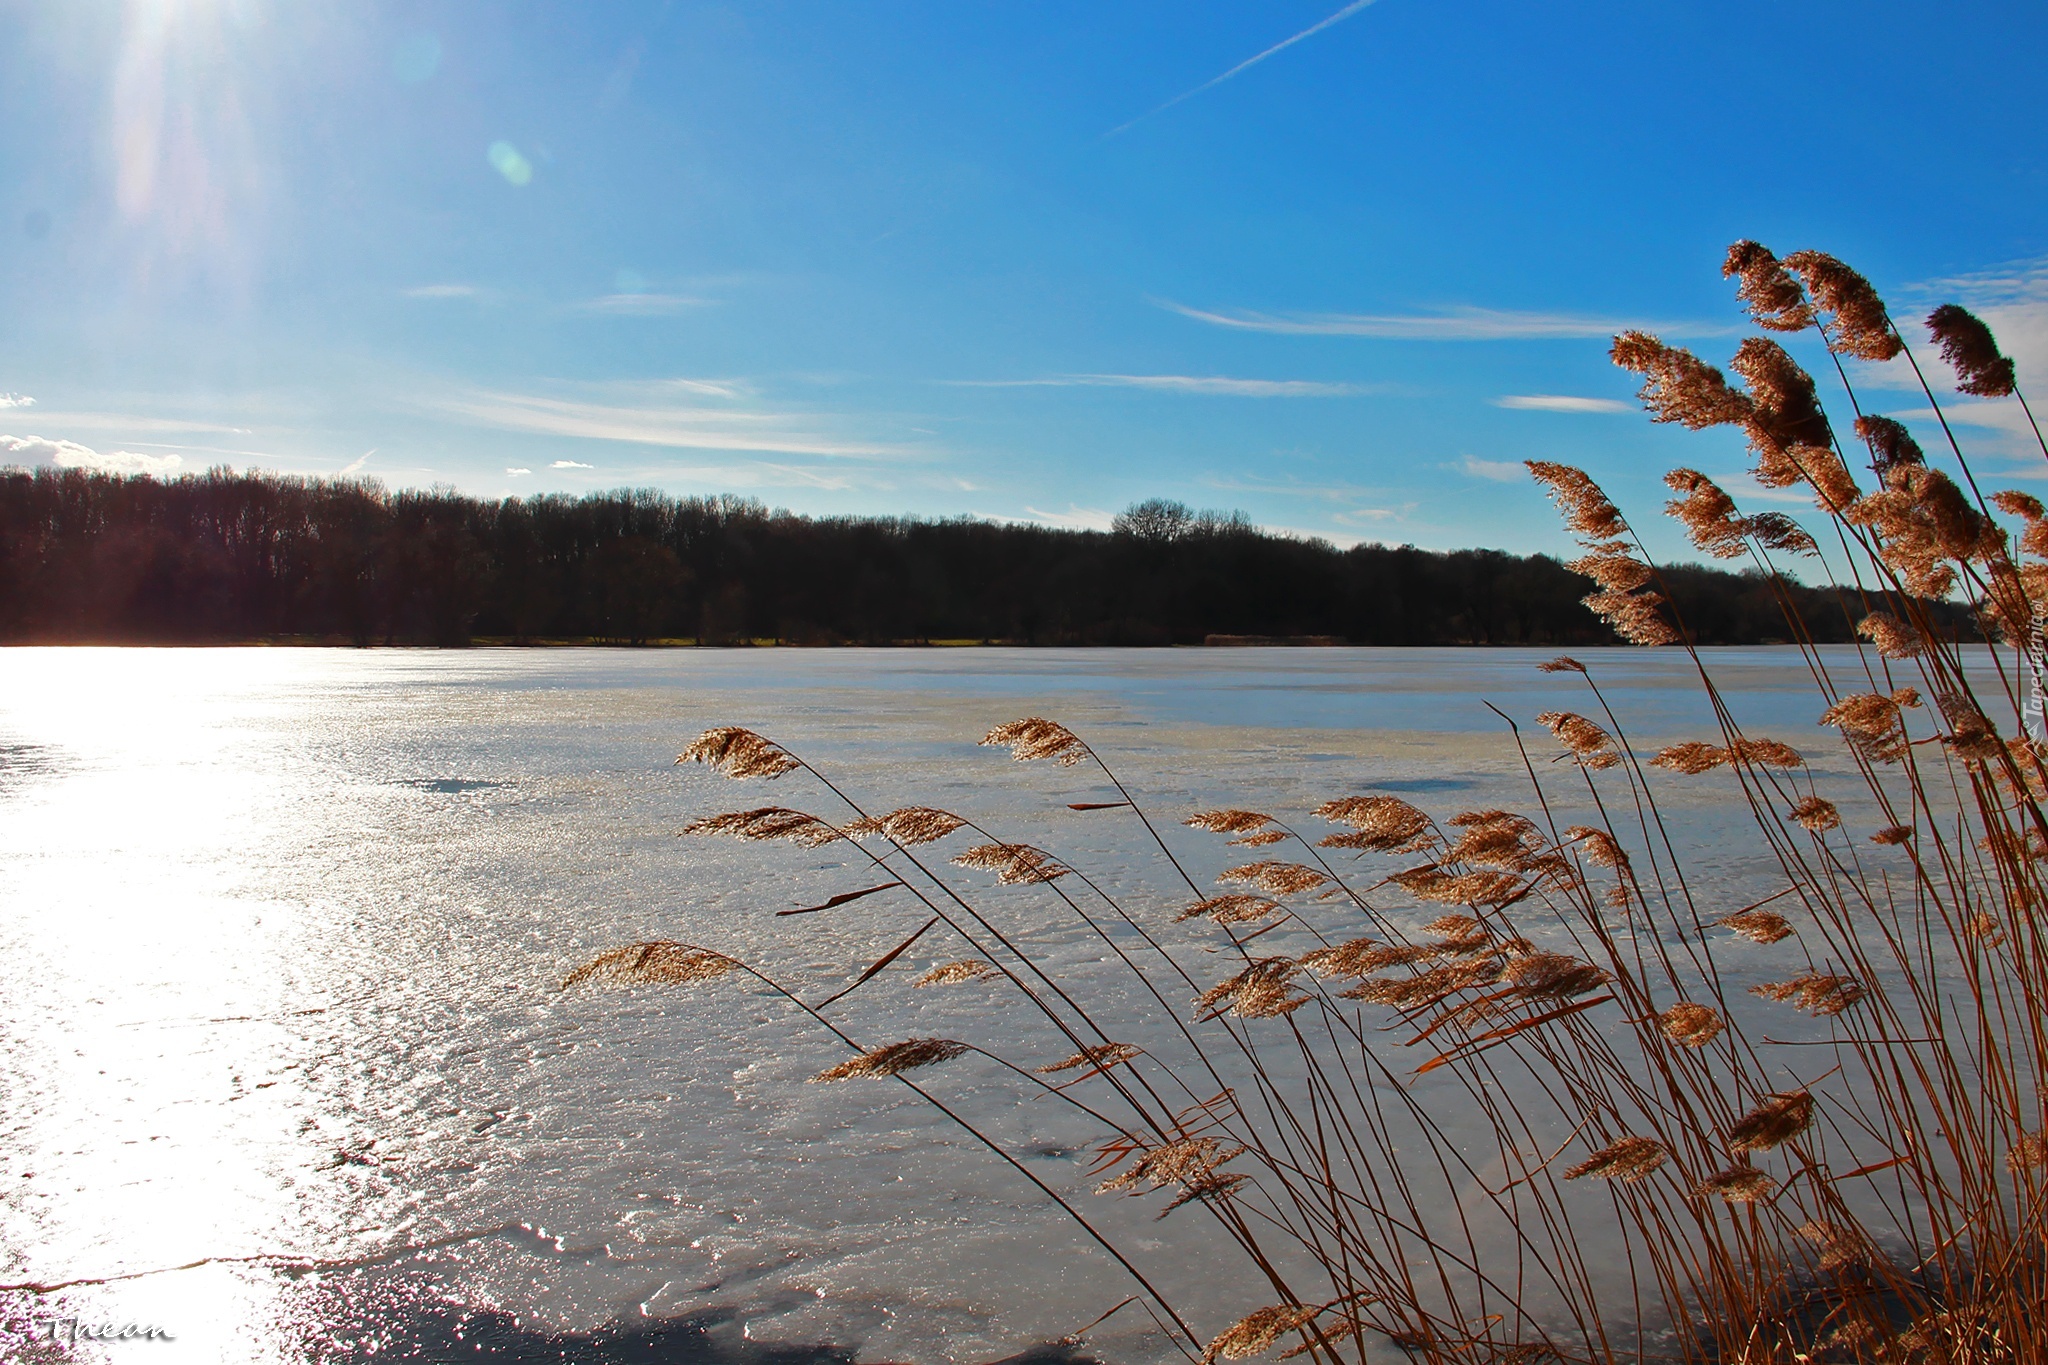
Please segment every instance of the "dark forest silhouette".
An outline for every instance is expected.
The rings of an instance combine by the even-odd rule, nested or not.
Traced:
[[[1151,645],[1202,642],[1210,636],[1327,637],[1370,645],[1590,645],[1615,639],[1578,601],[1593,585],[1548,556],[1329,544],[1262,533],[1239,514],[1198,513],[1163,499],[1133,506],[1108,533],[958,519],[803,517],[735,497],[680,498],[648,490],[483,501],[448,490],[390,492],[374,482],[217,471],[169,481],[58,469],[0,470],[0,639],[12,642],[199,642],[267,639],[460,645],[476,639],[832,643],[984,642]],[[1762,578],[1685,565],[1665,572],[1684,622],[1701,643],[1761,643],[1785,635],[1784,615]],[[1849,640],[1850,620],[1833,592],[1793,589],[1808,627],[1819,640]]]

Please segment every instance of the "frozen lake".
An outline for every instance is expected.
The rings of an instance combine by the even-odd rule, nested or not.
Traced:
[[[1337,795],[1397,792],[1441,818],[1471,806],[1528,806],[1527,775],[1491,702],[1521,724],[1540,765],[1557,751],[1533,717],[1551,707],[1592,710],[1580,678],[1536,671],[1546,652],[1408,650],[383,651],[15,649],[0,661],[0,1282],[77,1283],[46,1299],[5,1298],[5,1311],[162,1326],[174,1339],[107,1347],[121,1361],[287,1362],[486,1309],[547,1334],[672,1319],[672,1359],[992,1360],[1071,1333],[1130,1292],[1119,1271],[1021,1178],[892,1083],[801,1084],[848,1054],[762,991],[732,985],[558,992],[571,967],[620,942],[673,937],[732,950],[820,993],[920,922],[920,907],[886,894],[797,920],[773,915],[876,880],[843,845],[810,850],[673,837],[690,817],[769,803],[846,815],[807,777],[738,784],[672,760],[706,726],[747,724],[804,755],[873,810],[930,803],[1056,852],[1164,926],[1189,896],[1128,812],[1066,809],[1115,796],[1093,769],[1018,764],[974,743],[991,725],[1036,712],[1069,724],[1112,762],[1200,881],[1244,855],[1177,823],[1193,810],[1243,804],[1292,818]],[[1209,1332],[1261,1300],[1240,1262],[1194,1221],[1153,1222],[1154,1205],[1086,1195],[1089,1148],[1106,1134],[1053,1104],[1026,1103],[992,1065],[970,1058],[924,1075],[1127,1243]],[[909,991],[907,975],[964,954],[934,936],[848,1005],[864,1037],[970,1036],[1029,1064],[1057,1046],[1028,1027],[987,1026],[984,989]],[[1747,728],[1798,744],[1824,773],[1842,767],[1802,660],[1790,649],[1716,651],[1716,677]],[[1636,746],[1716,735],[1686,658],[1675,650],[1585,653]],[[957,873],[1077,984],[1100,978],[1101,950],[1020,889]],[[1756,872],[1725,811],[1698,785],[1674,789],[1675,832],[1708,878],[1737,883]],[[1088,1338],[1111,1361],[1167,1358],[1128,1312]],[[833,1349],[762,1355],[751,1342]]]

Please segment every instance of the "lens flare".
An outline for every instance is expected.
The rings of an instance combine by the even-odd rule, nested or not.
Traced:
[[[504,178],[507,182],[516,187],[522,187],[531,182],[533,175],[533,166],[510,142],[498,141],[491,144],[487,151],[487,160]]]

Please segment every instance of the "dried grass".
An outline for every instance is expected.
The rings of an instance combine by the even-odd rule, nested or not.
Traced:
[[[1288,1354],[1357,1365],[1388,1343],[1431,1365],[1641,1361],[1648,1346],[1696,1365],[2001,1365],[2048,1360],[2048,1108],[2048,759],[2019,712],[2048,612],[2048,514],[2031,493],[1979,498],[1958,444],[1951,478],[1897,421],[1866,414],[1855,424],[1878,479],[1858,489],[1813,380],[1774,339],[1744,340],[1729,363],[1742,388],[1692,353],[1634,331],[1613,345],[1657,422],[1744,429],[1762,484],[1812,490],[1811,524],[1852,558],[1843,594],[1862,641],[1852,667],[1812,647],[1773,555],[1814,555],[1815,534],[1782,512],[1750,514],[1699,470],[1673,470],[1668,510],[1696,551],[1750,565],[1787,611],[1786,634],[1814,674],[1818,751],[1750,734],[1693,650],[1720,733],[1664,747],[1640,767],[1587,663],[1565,656],[1540,666],[1587,690],[1585,709],[1543,712],[1556,764],[1527,753],[1532,806],[1432,815],[1394,795],[1342,795],[1314,811],[1340,828],[1301,856],[1225,867],[1208,894],[1112,772],[1117,802],[1171,862],[1174,893],[1142,894],[1137,869],[1090,881],[1039,847],[990,838],[943,864],[918,852],[966,823],[927,805],[832,824],[780,806],[694,820],[688,831],[841,848],[895,879],[833,897],[817,910],[892,887],[858,981],[817,1004],[749,962],[750,979],[856,1053],[817,1079],[900,1076],[962,1055],[969,1043],[933,1037],[862,1047],[854,1016],[904,975],[877,975],[929,932],[953,955],[912,984],[976,981],[988,1056],[1013,1062],[1005,1081],[1107,1128],[1091,1177],[1103,1193],[1164,1194],[1183,1234],[1240,1255],[1258,1297],[1177,1307],[1145,1272],[1185,1244],[1127,1245],[1084,1213],[1080,1180],[1015,1151],[985,1076],[954,1094],[914,1086],[1010,1164],[1127,1274],[1163,1332],[1195,1360],[1246,1359],[1298,1337]],[[1739,242],[1724,264],[1745,310],[1769,333],[1817,330],[1834,353],[1880,363],[1903,345],[1870,283],[1833,257]],[[1584,469],[1533,461],[1598,588],[1586,601],[1623,639],[1690,648],[1653,558]],[[1768,886],[1745,908],[1712,919],[1684,829],[1659,802],[1676,779],[1692,799],[1743,802]],[[734,956],[665,940],[619,948],[575,969],[566,984],[690,985],[741,970]],[[1965,393],[2016,394],[2016,372],[1979,320],[1951,306],[1928,320]],[[756,732],[727,726],[695,739],[680,758],[734,777],[786,775],[806,765]],[[988,732],[1017,759],[1102,764],[1094,750],[1057,722],[1031,716]],[[1294,838],[1287,817],[1230,805],[1184,817],[1186,827],[1255,848]],[[2005,643],[1995,651],[1944,631],[1930,603],[1964,592]],[[952,867],[986,870],[1023,891],[982,902]],[[1047,954],[1070,931],[1102,949],[1084,972]],[[1135,982],[1099,1019],[1104,972]],[[923,928],[891,921],[914,896]],[[1783,964],[1761,985],[1748,972],[1764,957]]]

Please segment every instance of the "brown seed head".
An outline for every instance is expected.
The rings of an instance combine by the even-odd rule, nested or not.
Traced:
[[[1738,296],[1759,326],[1779,332],[1797,332],[1814,323],[1815,319],[1799,283],[1768,249],[1753,241],[1743,240],[1730,246],[1723,268],[1724,277],[1739,277]]]
[[[1237,808],[1196,813],[1184,821],[1185,825],[1202,831],[1237,834],[1258,830],[1273,822],[1273,816]]]
[[[1874,467],[1880,475],[1895,465],[1925,465],[1924,453],[1905,426],[1894,419],[1876,415],[1858,417],[1855,423],[1856,434],[1866,442],[1872,454]]]
[[[671,941],[656,941],[629,945],[609,951],[574,970],[563,982],[563,990],[590,981],[618,984],[689,984],[719,977],[740,967],[737,961],[722,954]]]
[[[1835,257],[1816,251],[1799,251],[1785,258],[1783,264],[1799,276],[1835,347],[1866,361],[1881,362],[1896,357],[1904,347],[1892,328],[1883,301],[1865,278]]]
[[[1545,725],[1582,766],[1595,769],[1611,768],[1621,761],[1608,732],[1582,715],[1569,712],[1550,711],[1537,715],[1538,722]]]
[[[882,816],[858,820],[844,829],[848,837],[859,841],[879,833],[902,846],[913,846],[930,842],[945,837],[968,823],[962,818],[942,810],[926,807],[909,807],[896,810]]]
[[[915,1038],[873,1049],[811,1077],[811,1083],[829,1082],[862,1077],[890,1077],[906,1071],[947,1061],[970,1050],[966,1044],[939,1038]]]
[[[1502,965],[1492,957],[1475,957],[1446,963],[1406,978],[1366,980],[1340,993],[1343,997],[1359,999],[1405,1011],[1433,1005],[1460,991],[1495,984],[1500,978]]]
[[[1113,1042],[1087,1046],[1061,1061],[1041,1066],[1035,1069],[1040,1074],[1053,1074],[1085,1067],[1095,1070],[1103,1070],[1142,1055],[1144,1050],[1132,1044]]]
[[[1823,1272],[1838,1271],[1860,1263],[1865,1259],[1864,1241],[1851,1230],[1835,1223],[1815,1219],[1798,1228],[1799,1235],[1820,1249],[1819,1269]]]
[[[1994,947],[2003,942],[2005,938],[2004,928],[1996,917],[1987,912],[1981,911],[1962,922],[1961,931],[1965,936],[1989,947]]]
[[[1509,959],[1502,972],[1503,982],[1527,998],[1542,1000],[1563,1000],[1589,993],[1610,981],[1610,974],[1594,965],[1565,954],[1549,952],[1531,952]]]
[[[1328,801],[1317,807],[1314,813],[1320,818],[1352,826],[1357,834],[1321,840],[1323,846],[1400,851],[1410,851],[1429,842],[1429,819],[1423,811],[1400,798],[1389,796],[1351,796]]]
[[[1579,844],[1581,856],[1594,865],[1619,871],[1629,869],[1630,863],[1627,854],[1611,834],[1599,828],[1575,825],[1567,827],[1564,833],[1565,842]]]
[[[1800,801],[1787,816],[1814,834],[1839,828],[1841,822],[1838,810],[1833,803],[1816,796],[1810,796]]]
[[[1797,751],[1782,742],[1766,738],[1758,739],[1739,738],[1735,742],[1731,752],[1732,761],[1741,761],[1763,766],[1791,769],[1803,766],[1804,761]]]
[[[1249,884],[1272,895],[1281,896],[1296,895],[1316,890],[1327,884],[1329,879],[1315,869],[1302,865],[1267,860],[1228,869],[1218,875],[1217,881],[1227,883],[1237,882]]]
[[[1573,572],[1593,579],[1610,592],[1629,592],[1650,582],[1653,576],[1648,566],[1628,553],[1593,553],[1567,562],[1565,567]]]
[[[1837,726],[1856,749],[1879,761],[1894,762],[1903,757],[1906,751],[1906,737],[1899,703],[1895,698],[1873,693],[1859,693],[1846,695],[1825,710],[1818,724]]]
[[[1851,976],[1811,972],[1785,981],[1764,983],[1750,989],[1750,993],[1768,999],[1793,1003],[1816,1017],[1837,1015],[1862,999],[1867,992],[1861,983]]]
[[[1720,1015],[1711,1008],[1691,1002],[1680,1002],[1658,1016],[1659,1028],[1669,1040],[1681,1046],[1703,1047],[1724,1030],[1725,1024]]]
[[[2038,521],[2044,517],[2044,507],[2038,498],[2016,490],[2003,490],[1992,494],[1992,502],[2009,515],[2021,517],[2028,521]]]
[[[1089,756],[1085,744],[1062,725],[1041,717],[1028,717],[995,727],[979,742],[984,745],[1009,747],[1013,758],[1018,761],[1053,759],[1063,766],[1074,766]]]
[[[1561,656],[1538,665],[1539,670],[1548,673],[1570,671],[1584,674],[1588,671],[1581,662],[1569,656]]]
[[[1583,597],[1581,602],[1606,621],[1617,634],[1630,643],[1645,646],[1658,646],[1678,643],[1681,637],[1655,609],[1666,600],[1656,592],[1642,592],[1631,594],[1604,591]]]
[[[1735,1154],[1772,1149],[1800,1135],[1812,1124],[1814,1113],[1814,1101],[1807,1091],[1785,1094],[1774,1094],[1732,1126],[1728,1134],[1728,1149]]]
[[[787,808],[765,807],[701,818],[686,825],[681,833],[687,835],[727,835],[753,841],[787,839],[804,847],[818,847],[846,837],[840,830],[814,816]]]
[[[1727,384],[1722,373],[1683,348],[1669,347],[1648,332],[1632,331],[1616,337],[1609,355],[1615,364],[1645,377],[1638,395],[1657,423],[1679,423],[1693,430],[1744,422],[1750,417],[1750,400]]]
[[[915,979],[912,984],[917,987],[926,987],[961,983],[994,974],[996,969],[984,960],[960,960],[933,967]]]
[[[1858,621],[1856,628],[1858,634],[1871,641],[1886,659],[1900,660],[1917,657],[1925,650],[1924,638],[1889,612],[1872,611]]]
[[[1505,811],[1464,812],[1450,823],[1463,827],[1463,833],[1445,855],[1445,860],[1512,871],[1526,871],[1543,846],[1535,824],[1525,818]]]
[[[1248,1019],[1285,1015],[1307,1003],[1313,997],[1297,990],[1290,984],[1298,969],[1296,963],[1284,956],[1258,960],[1236,975],[1206,992],[1198,999],[1195,1017],[1198,1021],[1214,1019],[1227,1012]]]
[[[1698,741],[1688,741],[1662,749],[1652,761],[1652,765],[1687,775],[1698,775],[1729,762],[1729,752],[1725,748]]]
[[[1749,1165],[1737,1165],[1715,1173],[1707,1177],[1696,1187],[1695,1194],[1702,1199],[1713,1195],[1731,1203],[1753,1203],[1765,1196],[1775,1187],[1775,1181],[1765,1172]]]
[[[2007,1166],[2016,1172],[2039,1167],[2048,1167],[2048,1129],[2031,1133],[2023,1133],[2014,1143],[2007,1156]]]
[[[1282,911],[1282,907],[1276,902],[1254,895],[1239,893],[1232,893],[1207,898],[1184,909],[1175,918],[1176,923],[1196,918],[1208,917],[1223,925],[1256,921]]]
[[[1200,1358],[1200,1365],[1211,1365],[1218,1359],[1246,1359],[1264,1352],[1286,1334],[1305,1327],[1319,1315],[1321,1308],[1286,1305],[1276,1305],[1259,1309],[1241,1319],[1209,1342]]]
[[[1708,477],[1694,470],[1681,468],[1668,472],[1664,482],[1683,497],[1666,502],[1666,512],[1680,522],[1695,547],[1717,558],[1735,558],[1744,553],[1744,540],[1749,530],[1748,521],[1740,515],[1732,498]]]
[[[1941,348],[1944,358],[1956,373],[1959,391],[1979,397],[2000,397],[2012,394],[2017,386],[2013,360],[2001,354],[1991,331],[1984,323],[1959,305],[1947,304],[1936,309],[1925,322]]]
[[[1439,954],[1442,950],[1434,945],[1386,945],[1369,938],[1359,938],[1344,943],[1312,951],[1298,960],[1298,965],[1323,976],[1345,976],[1357,978],[1393,965],[1407,965]]]
[[[999,843],[973,847],[951,860],[957,866],[997,871],[999,883],[1008,885],[1052,882],[1070,872],[1049,854],[1028,845]]]
[[[1619,511],[1594,481],[1584,471],[1568,465],[1539,461],[1527,461],[1526,465],[1537,480],[1544,485],[1563,516],[1567,529],[1588,541],[1608,541],[1626,535],[1629,530]]]
[[[701,762],[731,778],[759,777],[774,778],[802,766],[799,761],[771,741],[751,730],[740,727],[717,727],[703,732],[682,751],[676,763]]]
[[[1638,1181],[1664,1165],[1670,1156],[1662,1143],[1646,1137],[1628,1136],[1602,1149],[1565,1172],[1565,1179],[1577,1179],[1587,1177],[1628,1182]]]
[[[1803,473],[1815,490],[1817,503],[1825,512],[1838,513],[1853,505],[1863,494],[1840,457],[1833,450],[1823,450],[1801,460]]]
[[[1481,906],[1499,906],[1520,899],[1529,885],[1511,874],[1502,872],[1475,872],[1458,875],[1447,874],[1433,864],[1394,874],[1388,879],[1421,900],[1441,904],[1459,904]]]
[[[1782,513],[1768,511],[1751,515],[1747,520],[1748,531],[1758,543],[1768,549],[1804,556],[1817,556],[1819,552],[1815,539],[1790,517]]]
[[[1767,910],[1748,910],[1722,917],[1716,922],[1753,941],[1764,944],[1774,943],[1792,935],[1795,931],[1783,916]]]
[[[1804,477],[1813,483],[1816,475],[1835,483],[1827,465],[1840,465],[1831,452],[1832,432],[1817,399],[1813,379],[1776,343],[1758,337],[1743,341],[1730,365],[1747,381],[1753,406],[1744,425],[1757,461],[1755,476],[1767,487],[1786,487]]]
[[[1893,825],[1881,829],[1869,836],[1872,842],[1884,845],[1901,845],[1910,841],[1914,835],[1914,827],[1905,825]]]

